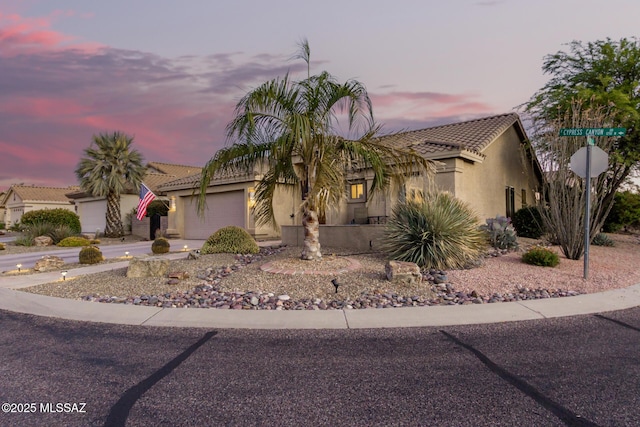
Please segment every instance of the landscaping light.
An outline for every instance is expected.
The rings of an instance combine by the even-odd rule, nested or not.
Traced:
[[[129,255],[129,251],[125,251],[125,257],[128,257]]]
[[[337,280],[336,278],[332,279],[331,281],[335,288],[335,293],[338,293],[338,288],[340,285]]]
[[[18,269],[18,272],[22,271],[21,270],[22,264],[18,264],[16,265]]]
[[[66,279],[67,271],[62,271],[61,274],[64,281]]]
[[[183,250],[186,251],[187,251],[188,247],[188,245],[184,245]]]

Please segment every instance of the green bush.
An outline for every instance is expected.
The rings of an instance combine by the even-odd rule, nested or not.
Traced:
[[[534,246],[527,251],[527,252],[523,254],[522,259],[524,263],[540,266],[545,266],[556,267],[559,263],[559,258],[557,254],[553,251],[547,248],[540,246]]]
[[[6,228],[6,224],[4,222],[0,221],[0,230],[4,230]]]
[[[169,241],[165,238],[161,237],[157,238],[156,238],[152,244],[152,252],[155,254],[161,254],[168,253],[170,249],[170,245]]]
[[[167,216],[168,214],[169,207],[166,201],[156,199],[149,204],[146,212],[146,216],[151,217],[156,213],[162,216]]]
[[[591,242],[592,245],[599,246],[611,247],[615,246],[615,242],[607,235],[603,233],[597,233],[593,238]]]
[[[384,230],[381,247],[391,259],[412,262],[424,268],[448,269],[466,267],[481,257],[486,249],[486,236],[478,227],[478,218],[469,206],[449,193],[428,193],[420,200],[410,200],[399,203],[395,206]]]
[[[640,226],[640,194],[627,191],[622,192],[618,192],[615,194],[614,203],[603,225],[603,231],[608,232],[615,232],[624,227],[633,226]]]
[[[102,253],[98,247],[92,246],[88,246],[82,248],[79,253],[79,262],[82,264],[95,264],[99,263],[104,260]]]
[[[67,237],[61,240],[57,245],[61,247],[74,247],[89,246],[93,242],[83,237],[75,236],[70,236],[72,237]]]
[[[15,231],[19,232],[24,230],[23,229],[22,225],[18,222],[12,224],[9,229],[11,231]]]
[[[486,220],[486,224],[481,226],[481,229],[487,233],[489,241],[492,247],[499,249],[514,250],[518,248],[517,236],[514,228],[509,218],[502,216],[496,216],[496,218],[490,218]]]
[[[14,240],[14,244],[17,246],[21,246],[30,247],[35,245],[34,241],[32,237],[28,235],[24,235],[19,237],[18,237]]]
[[[522,208],[515,212],[512,218],[512,223],[518,236],[536,239],[539,239],[544,233],[542,218],[539,208],[536,206],[529,206]]]
[[[25,227],[29,227],[34,224],[39,223],[45,223],[55,225],[65,225],[70,227],[74,234],[80,233],[81,229],[80,221],[78,215],[71,211],[60,208],[55,209],[47,209],[31,211],[22,215],[21,220],[21,224]]]
[[[259,252],[259,247],[251,235],[245,230],[236,226],[227,226],[218,230],[210,236],[204,244],[201,250],[202,254],[224,253],[245,254],[254,254]]]
[[[66,225],[56,225],[51,231],[48,235],[52,238],[54,244],[57,244],[63,240],[69,237],[75,236],[77,233],[70,227]]]

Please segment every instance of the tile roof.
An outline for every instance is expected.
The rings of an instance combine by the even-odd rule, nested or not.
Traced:
[[[201,167],[182,165],[164,163],[160,162],[149,162],[147,166],[156,170],[161,174],[172,175],[177,178],[188,176],[193,174],[200,173]]]
[[[519,116],[514,113],[500,115],[422,129],[382,136],[379,141],[403,147],[411,147],[419,153],[426,156],[453,151],[466,150],[480,154],[494,140],[515,123],[519,123]]]
[[[170,181],[160,186],[160,191],[167,191],[173,189],[184,189],[188,188],[190,189],[198,187],[201,176],[201,172],[196,174]],[[217,174],[211,184],[219,183],[222,180],[231,180],[234,182],[240,182],[237,180],[241,178],[244,179],[255,178],[258,174],[255,170],[252,174],[241,172],[228,172],[221,174]]]
[[[8,192],[12,191],[24,201],[55,202],[63,203],[66,202],[70,203],[70,201],[66,194],[74,191],[80,190],[78,186],[72,186],[63,188],[30,186],[22,185],[13,185]]]

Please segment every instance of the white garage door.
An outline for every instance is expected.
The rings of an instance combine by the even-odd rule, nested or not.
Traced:
[[[103,233],[106,225],[106,200],[98,200],[94,201],[82,202],[78,212],[81,222],[82,231],[86,233],[94,233],[98,228]]]
[[[240,227],[245,228],[245,220],[244,191],[234,191],[207,195],[206,201],[207,205],[203,218],[198,216],[196,206],[196,200],[189,197],[185,198],[184,202],[185,212],[185,239],[207,239],[212,233],[221,228],[226,226],[233,225]]]

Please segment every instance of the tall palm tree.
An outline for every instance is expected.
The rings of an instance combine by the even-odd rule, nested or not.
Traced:
[[[124,235],[120,206],[120,195],[127,188],[139,189],[146,169],[143,165],[143,156],[136,150],[130,148],[134,138],[117,131],[111,134],[107,133],[93,136],[92,144],[84,152],[86,157],[81,159],[75,171],[77,177],[80,182],[81,188],[95,197],[106,197],[107,205],[106,225],[104,232],[106,237],[119,237]]]
[[[256,187],[254,213],[257,225],[269,224],[277,228],[272,197],[279,186],[300,186],[303,200],[301,206],[305,239],[301,258],[311,260],[321,257],[318,235],[318,214],[322,216],[329,206],[337,206],[346,195],[346,178],[349,171],[368,169],[374,174],[368,194],[370,198],[379,191],[387,189],[394,178],[404,180],[408,173],[418,170],[430,170],[432,164],[412,151],[381,144],[375,137],[380,127],[374,122],[371,102],[364,85],[352,79],[342,84],[326,71],[312,77],[308,71],[306,80],[292,81],[288,75],[268,81],[248,93],[236,105],[234,118],[227,126],[227,137],[233,144],[218,151],[203,168],[198,201],[198,209],[203,213],[207,187],[218,172],[251,172],[256,166],[265,167],[264,176]],[[296,57],[305,61],[309,71],[310,63],[310,51],[308,43],[305,39],[300,45],[300,52]],[[339,136],[340,112],[346,117],[348,135],[358,133],[359,137],[351,138]]]

